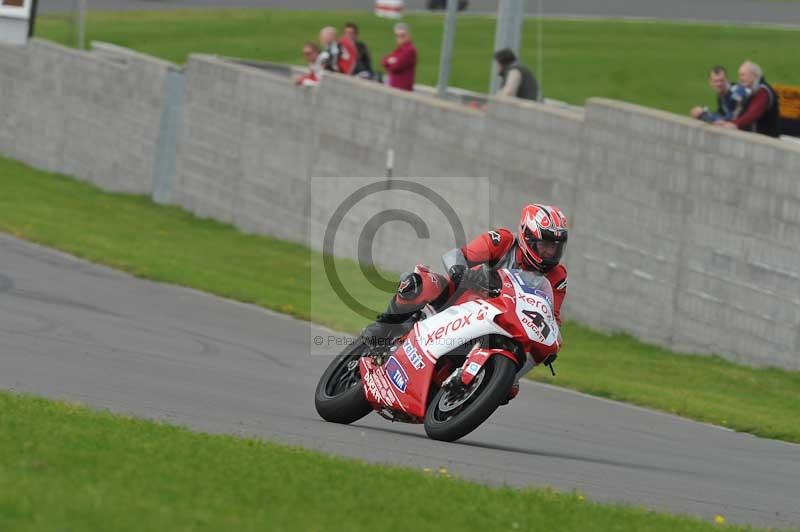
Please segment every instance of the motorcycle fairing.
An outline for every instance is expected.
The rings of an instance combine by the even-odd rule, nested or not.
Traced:
[[[512,300],[515,307],[514,312],[503,315],[498,321],[502,327],[507,320],[515,322],[509,329],[524,331],[528,338],[518,338],[538,363],[554,351],[558,351],[559,328],[554,316],[552,308],[552,289],[547,279],[530,272],[523,272],[519,270],[501,272],[503,283],[501,298],[509,306]]]
[[[360,366],[360,371],[364,384],[364,389],[367,401],[371,403],[377,410],[385,406],[391,409],[396,409],[405,410],[399,400],[394,390],[386,373],[381,366],[378,366],[370,357],[362,357],[359,362]]]
[[[380,366],[367,356],[360,360],[360,371],[365,383],[365,393],[368,401],[378,410],[384,407],[402,411],[415,418],[423,418],[437,360],[454,349],[487,334],[508,334],[494,322],[494,317],[503,312],[484,300],[466,302],[446,309],[415,324],[414,328],[402,343],[392,347],[389,359]]]
[[[450,307],[429,318],[415,324],[412,336],[427,358],[435,363],[439,357],[476,338],[489,334],[498,334],[506,336],[511,335],[495,323],[494,318],[504,311],[483,300],[473,300]]]
[[[482,299],[466,301],[448,308],[415,324],[412,330],[401,343],[392,347],[384,364],[379,366],[369,357],[360,358],[360,371],[365,384],[365,396],[377,411],[387,409],[405,413],[413,419],[420,420],[424,417],[437,360],[460,346],[489,334],[496,334],[519,339],[539,363],[556,346],[559,333],[552,311],[552,290],[547,279],[528,276],[526,272],[500,270],[503,292],[490,303]],[[516,362],[516,357],[506,349],[473,349],[462,369],[462,382],[469,383],[491,356],[505,356]],[[515,312],[507,312],[512,304]],[[517,331],[517,337],[507,331]]]
[[[462,383],[468,386],[478,374],[491,356],[503,356],[510,359],[516,364],[520,363],[514,355],[509,351],[505,349],[493,348],[478,348],[472,350],[468,355],[462,367],[461,378]]]

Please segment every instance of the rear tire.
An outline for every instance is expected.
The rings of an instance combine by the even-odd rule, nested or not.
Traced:
[[[446,395],[450,393],[441,388],[433,398],[426,412],[424,423],[425,429],[429,437],[436,440],[452,442],[470,433],[488,419],[507,397],[514,380],[517,369],[516,365],[508,357],[497,355],[490,358],[484,366],[481,371],[485,373],[474,391],[464,403],[448,411],[442,410],[451,400]],[[480,371],[472,382],[477,382],[481,375]]]
[[[350,424],[364,417],[374,409],[366,399],[359,368],[359,359],[370,349],[365,344],[358,342],[348,347],[334,359],[323,374],[318,383],[315,394],[315,406],[318,413],[326,421],[343,424]],[[350,368],[354,363],[356,367]]]

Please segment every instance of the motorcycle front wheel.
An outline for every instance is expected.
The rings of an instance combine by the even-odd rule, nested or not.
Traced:
[[[430,402],[425,416],[424,425],[427,434],[431,439],[452,442],[470,433],[488,419],[507,397],[514,380],[517,369],[515,363],[503,356],[492,356],[473,380],[470,386],[456,391],[440,389]]]
[[[361,342],[357,342],[347,348],[334,359],[323,374],[318,383],[315,394],[315,406],[318,413],[326,421],[343,424],[353,423],[371,412],[372,408],[366,399],[359,368],[359,360],[370,348]]]

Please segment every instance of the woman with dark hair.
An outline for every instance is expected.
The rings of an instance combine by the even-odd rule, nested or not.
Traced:
[[[506,48],[497,51],[494,55],[499,67],[499,74],[502,80],[502,85],[498,94],[502,96],[514,97],[531,100],[540,100],[539,84],[528,67],[518,62],[517,57],[511,49]]]

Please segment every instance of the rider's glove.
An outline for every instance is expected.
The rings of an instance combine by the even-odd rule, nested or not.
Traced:
[[[465,265],[457,264],[450,267],[448,271],[448,275],[452,282],[457,286],[461,284],[464,274],[468,269]]]

